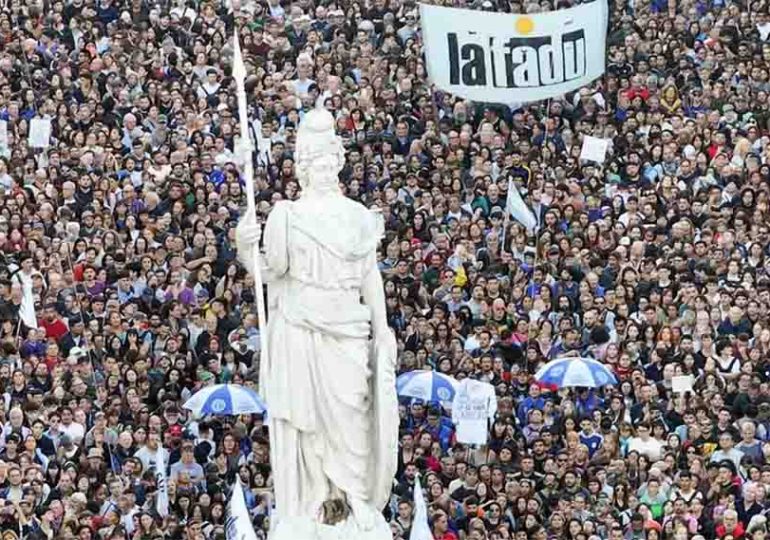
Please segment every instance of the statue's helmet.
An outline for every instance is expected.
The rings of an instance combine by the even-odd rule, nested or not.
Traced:
[[[314,189],[317,182],[337,183],[336,176],[344,166],[345,154],[344,148],[340,139],[335,132],[335,119],[326,109],[318,108],[305,114],[301,122],[298,130],[295,148],[295,161],[297,176],[303,189],[309,187],[312,181]],[[328,174],[331,170],[335,174]]]

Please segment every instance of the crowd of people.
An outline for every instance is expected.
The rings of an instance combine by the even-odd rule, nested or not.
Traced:
[[[4,540],[192,540],[225,538],[226,494],[238,474],[258,537],[266,538],[272,505],[269,438],[260,416],[193,418],[180,405],[204,385],[231,382],[257,387],[259,335],[253,280],[235,258],[234,230],[245,204],[232,57],[234,32],[238,33],[249,73],[247,87],[260,220],[276,201],[301,196],[292,161],[296,131],[305,111],[323,106],[333,113],[348,156],[339,184],[347,196],[381,212],[387,225],[380,251],[389,322],[399,342],[399,373],[421,368],[493,384],[499,406],[485,446],[459,444],[445,404],[403,400],[398,470],[387,514],[395,540],[408,540],[414,514],[414,482],[421,476],[434,540],[515,540],[765,539],[770,498],[770,22],[766,0],[659,0],[611,3],[606,75],[563,98],[527,104],[472,103],[434,89],[427,77],[415,0],[2,0],[0,14],[0,259],[0,537]],[[567,355],[593,357],[611,368],[620,384],[600,389],[557,389],[537,383],[532,376],[544,362]],[[455,0],[454,6],[514,14],[569,8],[573,1]],[[539,227],[530,231],[506,214],[507,189],[517,189],[536,217]],[[157,515],[155,467],[160,455],[168,466],[170,516]],[[579,159],[585,135],[609,139],[611,148],[604,164]],[[40,145],[39,120],[51,123]],[[24,301],[31,289],[35,314]]]

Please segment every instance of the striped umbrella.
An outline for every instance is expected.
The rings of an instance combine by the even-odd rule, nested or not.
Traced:
[[[575,357],[564,357],[549,362],[537,371],[534,378],[540,383],[554,386],[558,388],[571,387],[590,387],[594,388],[609,385],[617,384],[617,379],[607,366],[591,358]]]
[[[398,377],[396,383],[397,394],[402,397],[410,397],[420,399],[424,401],[438,401],[442,402],[451,401],[454,397],[458,382],[453,378],[437,372],[428,370],[415,370],[403,374]]]
[[[219,384],[205,387],[197,392],[186,401],[184,407],[198,416],[213,415],[237,415],[241,414],[262,413],[266,412],[266,405],[262,398],[252,389],[234,384]]]

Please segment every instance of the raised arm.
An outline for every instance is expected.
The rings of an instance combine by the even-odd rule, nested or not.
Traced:
[[[289,207],[284,203],[278,203],[271,212],[266,224],[264,241],[265,251],[260,260],[260,269],[263,281],[268,282],[273,281],[281,277],[288,270],[288,250],[287,246],[288,228],[288,217]],[[238,259],[249,272],[253,272],[252,265],[254,250],[259,248],[259,244],[262,233],[262,228],[254,215],[245,215],[240,221],[236,229],[236,242]]]

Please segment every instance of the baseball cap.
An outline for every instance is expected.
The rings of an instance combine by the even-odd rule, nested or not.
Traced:
[[[68,356],[70,358],[80,358],[86,356],[87,354],[84,350],[79,347],[76,346],[71,349]]]

